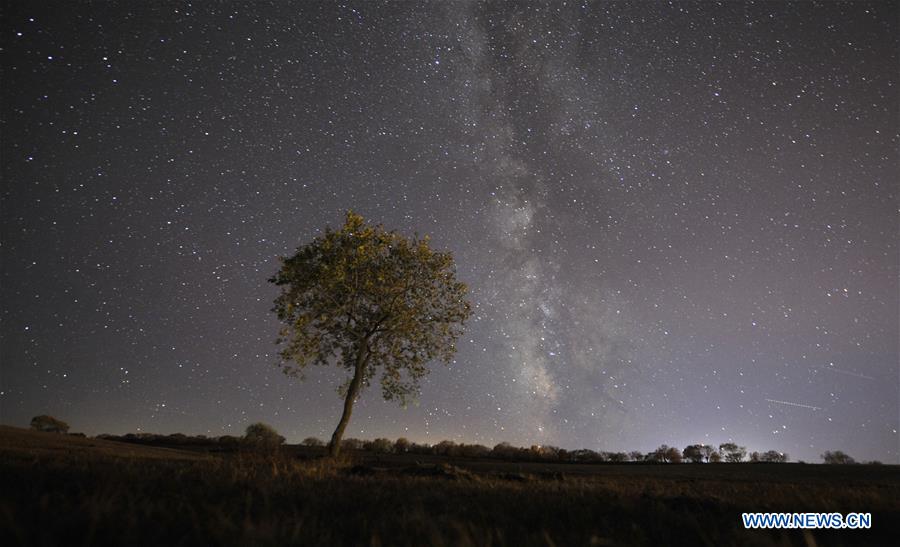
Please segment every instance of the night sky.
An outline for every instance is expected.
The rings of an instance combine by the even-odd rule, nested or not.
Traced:
[[[328,439],[340,415],[342,369],[315,368],[304,382],[284,376],[277,366],[277,320],[270,311],[277,289],[267,282],[282,256],[342,221],[348,208],[403,234],[431,234],[435,248],[454,252],[459,278],[469,284],[474,315],[451,366],[435,363],[417,402],[405,409],[382,400],[377,386],[362,393],[346,436],[468,442],[647,451],[659,445],[736,442],[753,450],[784,450],[794,459],[817,461],[824,450],[842,449],[859,460],[900,461],[898,345],[898,6],[895,2],[855,3],[386,3],[64,3],[4,2],[2,17],[2,230],[0,422],[25,427],[33,415],[50,413],[87,434],[141,432],[238,435],[254,420],[270,423],[293,443],[311,435]]]

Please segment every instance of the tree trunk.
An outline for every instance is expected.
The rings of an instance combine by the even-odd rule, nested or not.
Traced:
[[[359,393],[361,387],[365,369],[369,358],[367,343],[363,343],[359,351],[356,361],[354,375],[348,388],[347,394],[344,403],[342,415],[338,425],[332,436],[328,449],[329,455],[336,458],[339,454],[342,437],[351,417],[353,405]]]

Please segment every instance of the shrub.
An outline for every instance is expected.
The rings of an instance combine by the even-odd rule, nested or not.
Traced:
[[[238,437],[230,435],[224,435],[217,438],[216,441],[221,447],[232,448],[239,446],[241,439]]]
[[[782,463],[787,462],[789,458],[787,453],[781,453],[774,450],[770,450],[766,452],[759,455],[759,461],[769,463]]]
[[[376,439],[365,443],[364,448],[368,451],[384,454],[392,453],[394,445],[388,438],[377,438]]]
[[[68,433],[69,425],[65,422],[48,415],[39,415],[32,418],[30,425],[32,429],[43,432],[59,433],[63,434]]]
[[[598,462],[601,458],[600,454],[593,450],[589,449],[578,449],[569,453],[569,459],[573,461],[580,462]]]
[[[454,441],[450,440],[444,440],[433,446],[433,451],[435,455],[452,456],[456,456],[458,452],[457,445]]]
[[[681,463],[682,459],[682,455],[681,451],[674,447],[670,447],[664,444],[652,452],[647,454],[644,460],[656,463]]]
[[[341,450],[358,450],[362,449],[364,444],[361,440],[354,438],[346,438],[341,441]]]
[[[432,454],[433,451],[432,446],[427,443],[418,444],[420,443],[414,443],[409,446],[408,451],[409,453],[416,454],[425,455]]]
[[[821,455],[822,458],[825,464],[856,464],[855,459],[839,450],[837,451],[827,451]]]
[[[698,444],[693,444],[695,445],[690,445],[684,448],[682,453],[683,459],[692,463],[700,463],[704,460],[703,446]]]
[[[492,455],[497,457],[506,459],[514,457],[518,454],[519,450],[518,448],[514,447],[508,442],[501,442],[494,446],[492,450]]]
[[[733,463],[739,463],[747,456],[747,452],[745,447],[739,446],[731,442],[720,444],[719,449],[726,462]]]
[[[408,452],[410,448],[411,444],[409,440],[405,437],[401,437],[396,440],[394,444],[394,448],[395,452],[400,454]]]
[[[547,445],[532,445],[528,452],[531,459],[550,460],[554,460],[558,459],[559,448]]]
[[[285,438],[277,433],[277,431],[269,425],[260,422],[249,425],[246,429],[243,441],[251,447],[259,449],[271,450],[276,449],[285,442]]]
[[[489,456],[491,451],[488,447],[478,444],[462,444],[457,447],[458,456],[469,458],[479,458]]]

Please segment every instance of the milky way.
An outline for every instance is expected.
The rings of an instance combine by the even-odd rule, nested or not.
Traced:
[[[22,426],[35,414],[49,413],[88,433],[163,432],[238,434],[252,421],[268,422],[294,442],[308,436],[329,437],[340,413],[340,370],[317,369],[303,382],[280,375],[276,359],[275,288],[266,283],[283,256],[340,221],[348,208],[401,233],[431,234],[436,247],[454,252],[460,278],[470,284],[474,315],[451,366],[435,365],[416,403],[406,409],[381,401],[378,388],[364,392],[346,435],[528,445],[623,450],[733,441],[754,450],[776,449],[812,462],[825,450],[843,449],[858,459],[899,462],[900,382],[898,371],[898,9],[895,3],[414,3],[109,3],[48,8],[17,1],[5,6],[2,21],[2,366],[0,404],[2,422]]]

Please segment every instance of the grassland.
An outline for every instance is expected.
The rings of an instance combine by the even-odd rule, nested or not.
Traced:
[[[600,465],[521,463],[429,457],[355,455],[337,463],[322,461],[309,450],[289,448],[274,456],[242,452],[215,454],[33,432],[0,426],[0,545],[676,545],[887,545],[900,535],[900,469],[896,466],[834,466],[794,464],[644,465],[634,464]],[[742,529],[740,514],[747,511],[777,511],[872,512],[872,530],[763,531]]]

